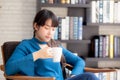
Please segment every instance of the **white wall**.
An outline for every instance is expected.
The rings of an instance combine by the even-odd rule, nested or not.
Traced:
[[[9,41],[19,41],[25,38],[31,38],[33,34],[32,22],[34,17],[36,13],[36,0],[0,0],[0,7],[1,5],[0,12],[0,46],[4,43],[2,42]],[[3,72],[1,70],[0,72],[0,80],[4,80],[3,76]],[[0,51],[0,64],[2,64],[2,60],[1,53]]]
[[[0,0],[0,7],[1,5],[0,12],[0,47],[4,42],[9,41],[19,41],[24,39],[31,38],[33,35],[33,30],[32,25],[33,19],[36,13],[36,0]],[[51,10],[58,16],[66,16],[67,14],[67,8],[53,8],[47,7],[45,8]],[[4,72],[0,71],[0,80],[4,80],[3,73]],[[2,54],[0,50],[0,64],[2,64]],[[64,44],[62,45],[66,47],[66,44]]]

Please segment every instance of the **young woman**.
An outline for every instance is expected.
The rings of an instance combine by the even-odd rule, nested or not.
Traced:
[[[52,55],[48,53],[48,49],[52,48],[48,45],[48,43],[52,43],[52,38],[55,32],[57,25],[58,27],[58,22],[57,18],[54,13],[48,10],[44,9],[37,13],[33,22],[34,34],[33,38],[32,39],[28,39],[24,40],[18,45],[13,53],[13,54],[7,62],[5,68],[6,74],[8,75],[12,75],[18,73],[23,75],[34,76],[51,77],[55,77],[56,79],[57,80],[64,80],[63,76],[62,69],[60,62],[53,62],[53,57]],[[72,72],[71,74],[71,78],[65,80],[99,80],[91,73],[84,73],[84,71],[85,63],[83,59],[77,56],[76,56],[71,52],[60,45],[61,46],[58,46],[62,48],[62,52],[65,58],[67,63],[73,66]]]

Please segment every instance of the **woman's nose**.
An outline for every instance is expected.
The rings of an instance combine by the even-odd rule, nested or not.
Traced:
[[[49,31],[50,36],[51,35],[52,35],[54,31],[51,29]]]

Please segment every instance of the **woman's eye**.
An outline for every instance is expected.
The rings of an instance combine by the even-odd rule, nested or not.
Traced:
[[[45,29],[49,29],[49,27],[45,27]]]

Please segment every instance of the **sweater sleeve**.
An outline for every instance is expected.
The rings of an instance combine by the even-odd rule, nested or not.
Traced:
[[[33,76],[34,74],[34,63],[32,53],[29,53],[29,51],[27,51],[26,47],[21,44],[19,45],[18,45],[12,55],[8,60],[5,66],[5,71],[7,75],[12,75],[17,73],[21,73],[25,75]]]
[[[62,47],[63,51],[63,53],[65,57],[67,63],[73,66],[72,73],[70,74],[76,75],[80,74],[84,72],[85,63],[83,59],[78,56],[75,55],[70,51]]]

